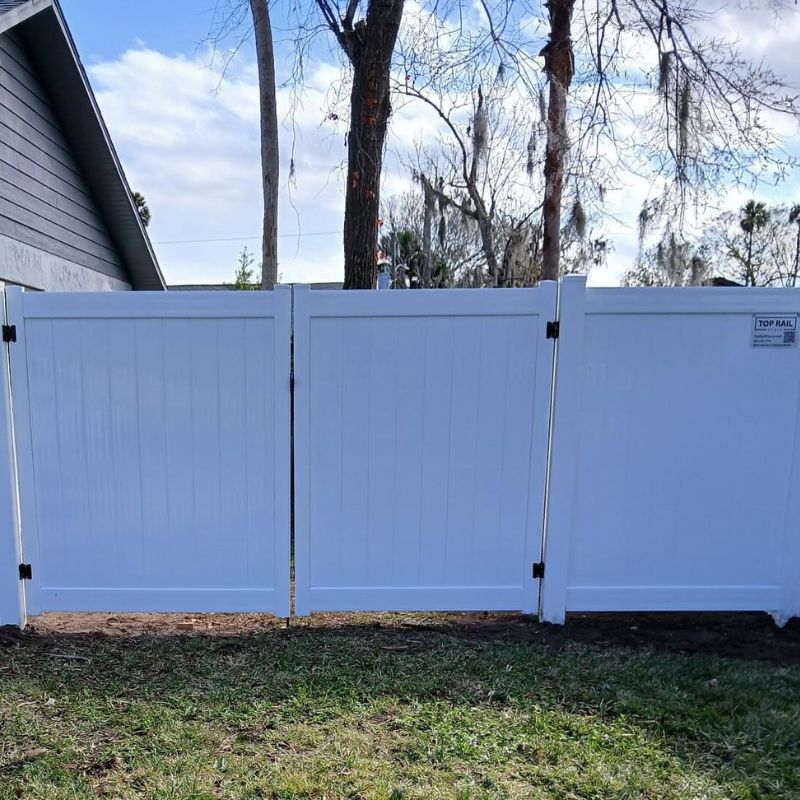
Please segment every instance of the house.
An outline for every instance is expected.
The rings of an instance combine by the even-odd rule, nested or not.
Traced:
[[[135,206],[132,195],[57,0],[0,0],[0,280],[40,290],[164,290],[165,284],[154,253]]]

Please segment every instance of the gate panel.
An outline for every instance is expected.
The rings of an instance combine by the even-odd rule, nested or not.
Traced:
[[[288,616],[289,586],[290,340],[291,290],[281,289],[268,293],[151,293],[51,294],[8,291],[9,319],[17,325],[17,342],[11,346],[24,551],[34,574],[27,587],[28,611],[267,611]]]
[[[538,598],[531,565],[540,558],[553,342],[545,338],[546,322],[554,316],[556,286],[549,283],[535,290],[449,290],[390,292],[327,292],[295,287],[295,482],[296,610],[299,615],[318,610],[536,610]]]
[[[562,622],[567,611],[768,611],[781,621],[800,612],[800,543],[797,524],[800,495],[800,354],[793,336],[773,347],[754,346],[754,325],[757,315],[781,315],[794,321],[800,313],[800,293],[793,289],[713,288],[641,289],[584,289],[584,279],[571,277],[562,281],[559,341],[542,614],[547,621]]]

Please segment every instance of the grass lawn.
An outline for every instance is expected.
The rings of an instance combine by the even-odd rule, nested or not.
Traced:
[[[0,649],[0,798],[352,798],[800,798],[800,664],[727,657],[708,652],[685,654],[651,641],[637,644],[548,636],[547,629],[528,622],[532,635],[519,636],[520,621],[505,635],[453,623],[419,624],[417,618],[397,616],[382,623],[268,625],[241,635],[106,636],[34,633],[8,639]]]

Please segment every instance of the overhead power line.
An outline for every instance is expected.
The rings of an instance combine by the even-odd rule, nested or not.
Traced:
[[[259,234],[254,236],[226,237],[222,238],[171,240],[154,242],[154,244],[161,245],[184,244],[227,242],[231,242],[255,240],[259,240],[262,238]],[[292,238],[303,237],[324,236],[336,234],[341,234],[341,229],[333,231],[311,232],[306,233],[302,232],[290,234],[279,234],[277,238]]]
[[[154,244],[159,245],[193,244],[235,242],[260,240],[262,238],[259,234],[252,236],[246,236],[202,239],[169,240],[153,242]],[[326,236],[338,234],[342,233],[341,229],[331,231],[303,232],[288,234],[279,234],[277,238],[297,238]],[[639,236],[638,232],[634,229],[607,232],[602,230],[598,236],[612,237]]]

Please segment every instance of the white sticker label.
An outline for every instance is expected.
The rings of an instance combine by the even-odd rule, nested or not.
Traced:
[[[798,315],[754,315],[753,320],[752,345],[756,347],[796,347]]]

